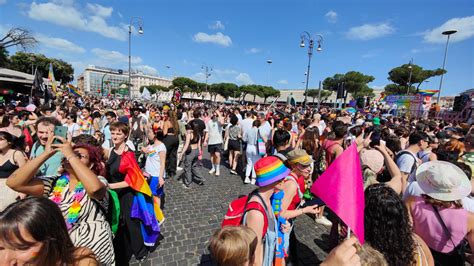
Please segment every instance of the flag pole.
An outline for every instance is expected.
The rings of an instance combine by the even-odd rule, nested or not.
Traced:
[[[32,86],[30,91],[29,104],[32,104],[33,102],[33,97],[32,99],[33,93],[33,91],[36,78],[37,70],[37,66],[35,69],[33,80]]]

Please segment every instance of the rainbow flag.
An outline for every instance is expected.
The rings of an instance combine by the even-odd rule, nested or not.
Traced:
[[[57,85],[55,79],[53,70],[53,66],[51,62],[49,65],[49,67],[48,80],[50,81],[53,92],[56,94],[57,90]]]
[[[134,190],[137,192],[134,196],[132,207],[130,215],[133,218],[138,218],[141,222],[141,230],[145,246],[154,246],[155,243],[159,235],[160,229],[159,222],[165,219],[161,211],[160,207],[154,199],[150,187],[145,178],[135,159],[135,153],[129,151],[122,153],[119,169],[119,172],[125,175],[124,181]]]
[[[71,93],[77,97],[82,97],[82,93],[73,85],[71,84],[67,84],[68,89],[69,93]]]
[[[439,92],[439,90],[419,90],[419,94],[421,94],[423,96],[433,96],[435,94]]]

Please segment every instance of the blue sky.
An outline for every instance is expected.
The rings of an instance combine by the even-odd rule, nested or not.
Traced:
[[[428,69],[441,68],[446,38],[439,33],[452,27],[459,31],[450,41],[442,95],[455,95],[474,86],[474,5],[472,0],[394,0],[379,1],[371,0],[349,1],[270,1],[254,0],[146,1],[103,1],[44,0],[30,1],[0,0],[0,34],[14,25],[32,30],[41,43],[33,51],[65,60],[73,65],[77,76],[89,64],[118,68],[128,69],[128,26],[131,17],[140,16],[144,22],[144,35],[132,34],[132,67],[147,73],[168,77],[175,76],[187,76],[199,81],[205,80],[201,68],[204,64],[214,68],[209,82],[231,82],[239,84],[253,83],[272,86],[278,89],[303,89],[307,62],[307,49],[299,47],[301,31],[324,35],[321,52],[314,51],[309,87],[316,88],[318,81],[335,74],[354,70],[376,77],[370,86],[382,89],[388,82],[388,71],[394,67],[407,63],[413,58],[414,63]],[[440,77],[436,77],[423,84],[422,89],[438,89]],[[266,63],[269,58],[273,64]]]

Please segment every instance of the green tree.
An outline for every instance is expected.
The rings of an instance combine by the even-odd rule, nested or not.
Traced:
[[[273,88],[274,87],[268,86],[260,86],[259,92],[260,90],[262,95],[264,99],[264,104],[265,104],[268,98],[271,97],[279,97],[280,95],[280,91]]]
[[[350,71],[344,74],[337,74],[331,77],[326,78],[323,83],[324,88],[326,88],[332,91],[337,91],[339,86],[343,84],[344,89],[348,92],[352,94],[353,97],[357,98],[357,97],[373,95],[373,90],[367,84],[371,82],[375,79],[373,76],[363,74],[363,73],[355,71]]]
[[[8,56],[9,54],[7,50],[5,48],[1,47],[0,48],[0,67],[8,67],[9,60]]]
[[[239,87],[240,93],[241,91],[242,100],[245,101],[245,97],[249,94],[252,95],[254,94],[256,89],[255,86],[256,85],[243,85]]]
[[[48,58],[42,54],[38,54],[21,52],[18,52],[10,57],[9,67],[14,70],[27,73],[31,73],[32,66],[36,67],[42,73],[43,77],[47,78],[49,70],[49,64],[52,63],[53,65],[54,76],[57,81],[62,81],[62,83],[67,83],[73,80],[73,76],[74,70],[72,66],[68,63],[60,59]]]
[[[386,86],[384,91],[388,94],[406,94],[409,86],[409,93],[416,93],[422,83],[428,79],[432,77],[441,75],[446,73],[446,70],[440,69],[440,68],[432,70],[426,70],[419,66],[415,64],[404,64],[389,71],[388,75],[388,79],[394,83]],[[416,87],[412,86],[414,84],[418,84]],[[411,78],[409,77],[411,72]]]
[[[313,105],[314,105],[316,97],[317,99],[319,95],[319,90],[317,89],[309,89],[308,91],[303,94],[309,97],[313,98],[313,102],[312,100]],[[333,92],[328,90],[324,90],[322,89],[320,93],[321,99],[321,103],[325,102],[331,96]]]
[[[215,96],[220,95],[227,100],[229,97],[234,96],[234,92],[237,94],[236,92],[240,89],[239,88],[236,84],[230,83],[215,83],[217,84],[212,84],[209,89],[210,93],[214,96],[214,101],[216,97]]]
[[[196,94],[199,96],[203,89],[201,84],[189,78],[183,77],[177,77],[179,78],[175,78],[172,82],[173,86],[179,88],[183,93],[188,92],[192,95]]]

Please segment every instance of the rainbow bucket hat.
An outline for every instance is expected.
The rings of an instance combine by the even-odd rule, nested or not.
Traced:
[[[256,174],[256,185],[259,187],[263,187],[279,181],[283,179],[291,173],[290,169],[286,167],[280,159],[274,156],[268,156],[258,160],[255,164],[254,167]]]

